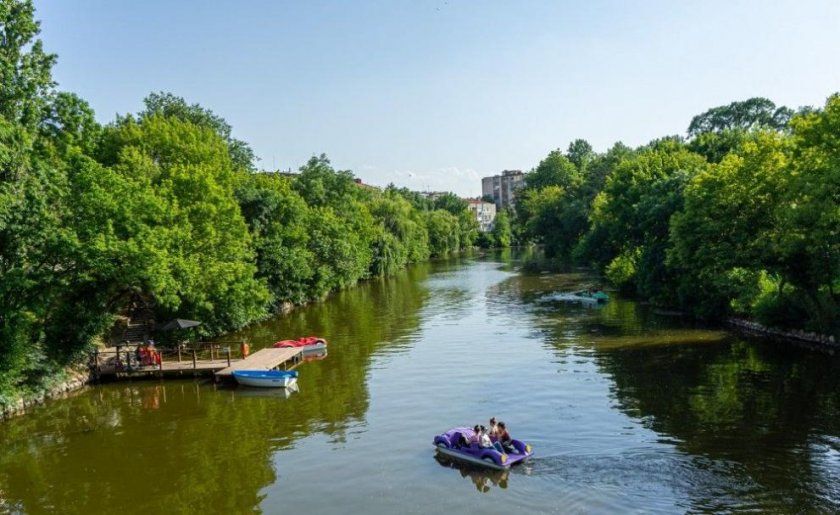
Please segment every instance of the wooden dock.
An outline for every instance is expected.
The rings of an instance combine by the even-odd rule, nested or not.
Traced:
[[[217,380],[231,378],[233,370],[268,370],[277,368],[292,369],[302,361],[303,348],[267,348],[259,350],[246,357],[235,357],[230,345],[212,344],[200,351],[193,349],[182,351],[167,351],[161,354],[158,363],[142,363],[135,358],[132,348],[125,347],[93,352],[90,358],[89,367],[96,378],[112,378],[116,379],[149,376],[161,377],[191,375],[214,375]]]
[[[286,369],[294,368],[300,361],[300,357],[303,351],[302,347],[295,347],[293,348],[265,348],[255,352],[246,358],[231,363],[231,365],[221,370],[215,372],[216,377],[223,378],[231,377],[233,371],[238,370],[271,370],[282,366]]]

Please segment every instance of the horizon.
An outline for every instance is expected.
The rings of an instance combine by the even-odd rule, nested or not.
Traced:
[[[35,2],[46,51],[59,55],[53,72],[61,90],[72,91],[90,103],[102,123],[112,122],[116,114],[137,113],[149,92],[166,91],[208,108],[231,123],[234,136],[250,144],[259,158],[258,169],[297,170],[310,156],[325,153],[337,169],[349,169],[366,184],[382,187],[390,183],[417,191],[451,191],[462,197],[481,197],[481,179],[508,169],[530,170],[553,149],[563,149],[576,138],[587,139],[599,153],[620,141],[634,148],[665,135],[684,135],[692,117],[712,107],[752,97],[766,97],[781,107],[822,106],[826,98],[840,89],[840,70],[829,65],[840,48],[840,4],[827,0],[767,4],[752,0],[732,5],[718,0],[700,5],[679,5],[657,0],[631,7],[603,0],[585,5],[557,5],[552,2],[530,2],[523,8],[492,1],[477,8],[457,0],[430,2],[367,2],[349,5],[318,2],[304,4],[256,2],[228,10],[193,1],[170,5],[157,0],[131,5],[92,0],[70,3]]]

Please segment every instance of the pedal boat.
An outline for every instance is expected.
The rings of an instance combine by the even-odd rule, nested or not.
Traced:
[[[433,441],[438,453],[445,455],[457,460],[496,470],[505,470],[533,455],[532,447],[519,440],[512,440],[512,446],[515,452],[499,452],[495,447],[483,448],[474,443],[466,445],[462,445],[463,440],[469,441],[473,439],[474,433],[473,428],[463,427],[451,429],[435,437]]]
[[[325,352],[327,348],[327,343],[324,338],[312,336],[304,337],[295,340],[283,340],[275,342],[271,347],[278,348],[285,348],[302,347],[304,354]]]

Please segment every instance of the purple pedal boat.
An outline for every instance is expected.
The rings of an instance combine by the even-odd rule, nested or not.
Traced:
[[[472,428],[464,427],[457,427],[435,436],[433,443],[439,453],[459,460],[498,470],[505,470],[533,455],[532,447],[519,440],[512,440],[511,444],[514,452],[499,452],[495,447],[485,448],[480,447],[475,443],[468,444],[464,443],[472,440],[475,434]]]

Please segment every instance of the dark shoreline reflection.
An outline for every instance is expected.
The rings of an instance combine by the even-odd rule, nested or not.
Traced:
[[[499,304],[518,302],[529,307],[535,324],[555,350],[561,362],[569,354],[591,356],[598,368],[614,382],[611,391],[619,410],[661,436],[658,442],[673,445],[691,461],[678,467],[684,478],[674,480],[686,489],[689,510],[707,512],[761,508],[786,511],[840,512],[840,367],[840,359],[783,343],[744,340],[723,330],[676,317],[657,314],[653,308],[617,298],[596,310],[552,299],[554,292],[570,290],[593,279],[582,272],[545,278],[535,274],[516,276],[498,286]]]
[[[752,500],[752,493],[737,492],[747,502],[775,503],[785,510],[806,506],[818,511],[837,512],[840,508],[836,475],[840,470],[840,463],[826,463],[826,454],[840,452],[840,366],[836,359],[798,349],[764,343],[748,342],[732,337],[720,345],[692,344],[643,346],[598,353],[596,359],[600,367],[615,379],[614,393],[620,410],[642,421],[649,429],[672,438],[677,448],[686,454],[738,465],[727,468],[728,478],[733,486],[755,483],[760,497]],[[714,505],[715,501],[700,490],[693,494],[697,510]]]

